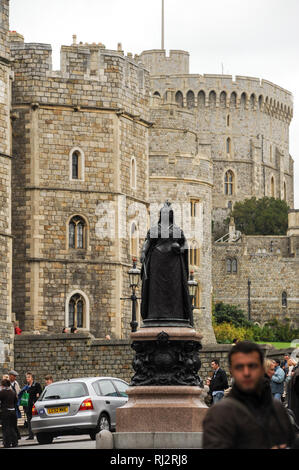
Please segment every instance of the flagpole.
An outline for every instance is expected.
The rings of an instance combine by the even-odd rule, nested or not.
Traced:
[[[161,49],[164,50],[164,0],[162,0],[162,27],[161,44]]]

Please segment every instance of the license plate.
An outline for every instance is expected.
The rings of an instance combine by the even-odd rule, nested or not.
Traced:
[[[65,407],[58,407],[48,408],[47,410],[48,414],[54,414],[65,413],[69,411],[69,409],[66,405]]]

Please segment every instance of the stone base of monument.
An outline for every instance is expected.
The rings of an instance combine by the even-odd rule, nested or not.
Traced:
[[[96,439],[96,448],[99,449],[201,449],[202,446],[203,432],[118,432],[112,433],[109,431],[104,430],[97,434]]]
[[[130,388],[127,392],[129,397],[127,404],[116,410],[116,432],[198,432],[202,431],[202,423],[208,408],[201,399],[202,389],[195,386],[139,386]]]
[[[204,391],[199,386],[199,379],[198,372],[200,368],[200,361],[198,353],[201,348],[200,340],[202,336],[192,328],[184,327],[177,327],[162,326],[158,327],[145,327],[132,334],[132,348],[137,352],[133,362],[135,374],[132,378],[131,385],[127,392],[129,398],[127,403],[116,411],[116,433],[187,433],[202,432],[202,423],[208,409],[203,400]]]

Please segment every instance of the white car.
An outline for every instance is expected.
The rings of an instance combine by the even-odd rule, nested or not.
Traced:
[[[103,429],[114,430],[116,426],[116,409],[126,403],[128,399],[126,392],[129,386],[128,383],[120,379],[112,377],[93,377],[91,378],[79,378],[60,381],[47,386],[32,408],[32,430],[40,444],[47,444],[52,442],[53,438],[61,435],[82,434],[89,434],[91,439],[95,439],[96,434]]]

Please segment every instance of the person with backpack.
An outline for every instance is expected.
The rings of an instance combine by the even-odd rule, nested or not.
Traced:
[[[269,379],[265,378],[264,359],[263,351],[257,344],[247,341],[241,341],[231,348],[228,356],[230,371],[233,381],[232,389],[228,396],[208,409],[203,422],[203,449],[276,449],[299,448],[299,443],[285,407],[277,400],[273,399],[270,386]]]

